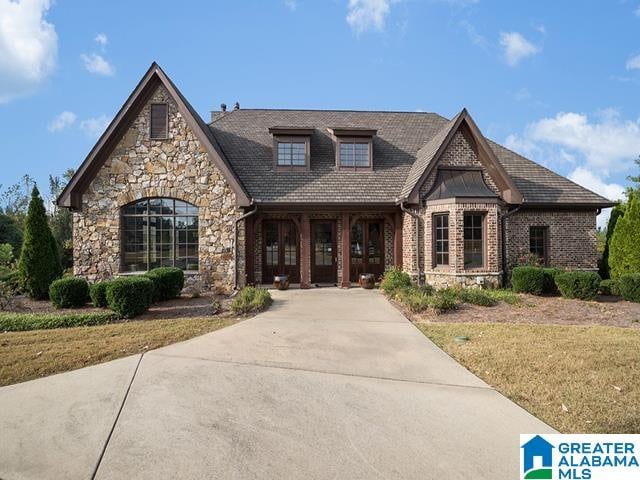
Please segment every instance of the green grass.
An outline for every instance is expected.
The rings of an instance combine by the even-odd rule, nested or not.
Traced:
[[[70,327],[98,325],[112,322],[118,318],[116,314],[112,312],[69,313],[8,313],[0,313],[0,332],[5,331],[24,331],[42,329],[68,328]]]
[[[512,400],[536,416],[563,433],[640,433],[640,331],[636,329],[599,326],[572,326],[464,323],[433,323],[415,325],[429,338],[467,368]],[[454,338],[467,336],[470,340],[459,344]]]

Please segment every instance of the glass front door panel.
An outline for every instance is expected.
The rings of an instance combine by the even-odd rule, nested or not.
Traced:
[[[295,283],[299,282],[299,252],[298,231],[295,224],[291,221],[283,220],[264,222],[263,227],[263,270],[262,279],[263,283],[272,283],[274,275],[288,275],[291,283]]]
[[[381,246],[382,242],[380,228],[380,223],[368,223],[368,236],[367,240],[368,244],[368,263],[371,265],[380,265],[382,262],[382,253]]]
[[[316,266],[329,266],[333,265],[333,229],[331,223],[318,223],[314,225],[314,260]]]
[[[351,229],[351,265],[361,265],[363,261],[364,251],[364,240],[363,223],[356,223]]]
[[[274,223],[267,223],[265,226],[265,261],[266,265],[270,266],[274,266],[278,265],[278,224]]]
[[[365,221],[359,221],[352,226],[350,242],[351,246],[351,264],[350,275],[351,281],[357,281],[359,275],[363,273],[373,273],[378,279],[384,272],[384,241],[383,228],[384,222],[379,220],[369,220]]]

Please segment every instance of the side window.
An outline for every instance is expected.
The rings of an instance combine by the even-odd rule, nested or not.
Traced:
[[[449,265],[449,214],[439,214],[433,216],[434,228],[435,265]]]
[[[548,227],[540,226],[531,226],[529,230],[529,252],[537,256],[546,264],[548,259],[547,244],[548,246]]]

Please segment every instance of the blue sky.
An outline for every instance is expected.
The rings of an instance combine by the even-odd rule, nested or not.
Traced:
[[[466,106],[485,135],[610,198],[619,198],[640,152],[640,0],[572,2],[543,1],[529,2],[474,0],[351,0],[193,1],[175,2],[0,0],[0,127],[3,151],[0,183],[6,187],[28,172],[46,191],[48,173],[60,174],[70,167],[77,167],[153,60],[157,60],[204,118],[223,101],[231,106],[236,100],[244,107],[320,108],[431,111],[450,117]]]

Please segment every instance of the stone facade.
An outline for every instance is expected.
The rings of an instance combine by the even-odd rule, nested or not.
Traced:
[[[83,194],[81,211],[74,213],[74,273],[92,281],[109,278],[119,274],[121,257],[120,213],[123,206],[135,200],[150,197],[170,197],[186,201],[197,206],[199,210],[199,270],[197,278],[205,285],[227,289],[233,286],[236,264],[234,260],[234,222],[241,212],[236,206],[235,194],[224,177],[188,125],[164,87],[158,87]],[[167,103],[169,108],[168,138],[164,140],[149,139],[150,103]],[[244,229],[239,228],[238,268],[244,268]]]
[[[506,219],[506,229],[507,261],[510,268],[518,263],[518,258],[529,251],[530,231],[530,226],[540,226],[548,228],[548,265],[557,267],[573,269],[596,270],[598,258],[596,232],[596,210],[552,210],[522,209]]]

